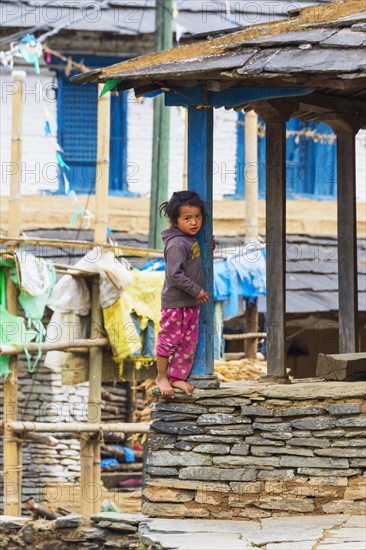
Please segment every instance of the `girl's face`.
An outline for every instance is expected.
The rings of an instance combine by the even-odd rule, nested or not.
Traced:
[[[179,230],[188,235],[193,236],[197,234],[201,228],[203,223],[202,216],[202,212],[200,207],[186,205],[181,207],[177,221],[175,225]]]

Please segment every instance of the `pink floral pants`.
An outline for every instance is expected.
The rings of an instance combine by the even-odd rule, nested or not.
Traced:
[[[193,363],[198,340],[198,331],[200,306],[191,306],[193,307],[175,308],[161,308],[162,315],[160,322],[160,330],[157,335],[156,352],[156,356],[169,357],[168,370],[168,376],[172,382],[179,380],[186,380],[191,370]]]

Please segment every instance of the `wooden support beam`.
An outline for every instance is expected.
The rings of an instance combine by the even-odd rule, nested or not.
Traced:
[[[20,233],[21,211],[21,173],[22,151],[22,125],[24,100],[23,96],[26,73],[22,71],[13,71],[14,90],[12,112],[12,130],[11,153],[12,172],[10,183],[9,217],[8,238],[18,238]],[[5,515],[16,516],[21,516],[22,466],[22,446],[5,424],[3,433],[4,441],[3,455],[4,473],[4,489],[3,498]],[[4,423],[17,420],[18,400],[17,355],[10,358],[9,368],[10,372],[4,382],[3,399]],[[8,269],[6,290],[7,310],[14,315],[18,315],[18,289],[12,280]]]
[[[97,141],[96,185],[96,212],[95,219],[94,242],[104,244],[107,238],[108,216],[108,208],[109,174],[110,140],[110,94],[106,94],[98,99]],[[98,86],[99,93],[103,90],[103,85]]]
[[[212,219],[213,201],[212,197],[213,177],[213,109],[189,109],[188,120],[188,188],[198,192],[205,205],[207,218],[198,236],[207,292],[208,292],[211,300],[200,308],[199,339],[191,375],[214,375],[214,332],[215,328],[214,319],[213,284],[213,254],[210,247],[213,232],[212,225]]]
[[[245,243],[256,243],[258,240],[258,116],[254,111],[250,111],[245,114]],[[247,300],[245,312],[246,328],[247,332],[258,332],[258,313],[257,300]],[[245,339],[244,346],[245,356],[249,359],[255,359],[257,354],[257,339]]]
[[[102,348],[108,345],[109,341],[107,338],[99,338],[93,339],[79,339],[68,342],[65,341],[52,343],[48,342],[44,342],[40,344],[34,343],[27,343],[27,350],[31,353],[36,352],[40,349],[44,352],[65,350],[70,351],[70,348],[79,352],[82,350],[89,351],[89,348]],[[8,355],[13,356],[24,352],[24,346],[18,345],[2,345],[0,348],[0,356]]]
[[[0,243],[12,245],[18,244],[29,245],[58,248],[62,248],[66,246],[73,249],[92,250],[95,246],[95,242],[52,239],[38,238],[18,238],[0,237]],[[98,246],[103,249],[113,251],[117,255],[122,255],[148,258],[163,257],[163,250],[147,249],[137,246],[127,246],[113,245],[98,243]],[[70,269],[76,269],[75,266],[70,266]],[[83,270],[78,269],[79,273]]]
[[[135,433],[149,433],[149,428],[150,424],[145,422],[139,423],[122,423],[118,422],[114,423],[72,422],[56,422],[58,423],[46,422],[16,421],[10,421],[8,422],[4,422],[4,426],[11,432],[21,432],[28,431],[50,433],[87,433],[110,432]]]
[[[339,353],[356,353],[358,346],[358,329],[357,325],[358,305],[357,254],[356,211],[356,177],[355,154],[355,132],[339,130],[337,134],[337,183],[338,205],[338,280],[339,312]]]
[[[256,110],[266,123],[266,269],[267,285],[267,372],[269,377],[281,380],[287,380],[285,364],[285,324],[286,302],[286,122],[297,106],[290,101],[280,100],[274,100],[258,104]]]

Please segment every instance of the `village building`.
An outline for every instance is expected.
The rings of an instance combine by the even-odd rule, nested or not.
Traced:
[[[339,350],[339,360],[319,361],[317,373],[334,380],[351,378],[352,361],[360,378],[364,376],[365,352],[359,352],[358,324],[355,134],[365,126],[364,17],[362,2],[335,2],[320,9],[309,8],[300,12],[289,21],[259,26],[208,41],[146,56],[74,78],[76,82],[111,81],[118,89],[164,93],[166,106],[188,105],[188,186],[197,190],[207,203],[211,218],[204,228],[201,239],[207,287],[212,292],[213,279],[212,262],[206,249],[212,234],[212,177],[214,117],[215,107],[254,110],[266,121],[266,185],[267,329],[267,378],[263,384],[237,383],[218,389],[213,367],[213,336],[210,323],[213,317],[213,303],[203,307],[200,320],[200,339],[191,378],[198,388],[192,396],[157,404],[149,455],[143,512],[160,517],[249,517],[296,511],[329,513],[339,510],[360,510],[362,503],[350,487],[361,487],[363,482],[362,450],[339,450],[338,436],[355,437],[364,420],[360,401],[364,395],[364,382],[324,382],[288,384],[285,358],[286,262],[286,122],[291,116],[329,122],[337,135]],[[310,489],[322,476],[328,485],[332,476],[356,467],[347,478],[347,487],[329,500],[322,491]],[[294,487],[290,497],[285,479],[289,476]],[[303,439],[295,451],[292,445],[292,439]],[[272,482],[281,478],[274,497]],[[310,448],[305,441],[314,438]],[[324,445],[320,433],[328,439]]]

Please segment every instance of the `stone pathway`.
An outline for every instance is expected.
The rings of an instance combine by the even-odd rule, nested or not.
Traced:
[[[258,521],[239,521],[183,519],[147,519],[141,522],[139,528],[141,539],[147,548],[156,546],[166,550],[244,550],[256,548],[263,550],[366,550],[366,518],[362,516],[338,515],[322,516],[302,516],[266,518]]]

